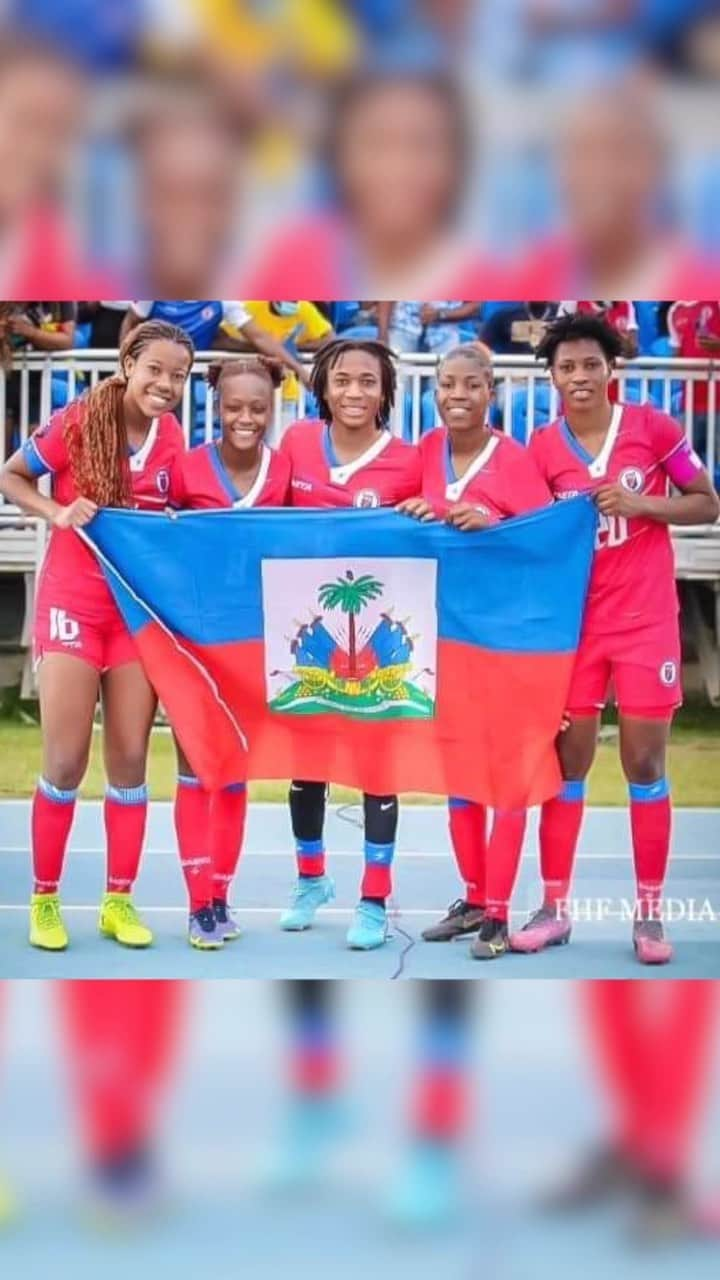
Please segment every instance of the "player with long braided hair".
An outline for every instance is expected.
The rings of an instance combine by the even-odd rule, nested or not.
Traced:
[[[173,411],[180,402],[194,356],[193,343],[181,328],[159,322],[149,322],[134,329],[120,348],[118,372],[54,415],[0,469],[0,493],[29,514],[45,519],[53,527],[38,587],[34,631],[43,739],[43,767],[32,805],[32,845],[34,888],[31,905],[30,942],[46,950],[62,950],[69,944],[57,894],[79,786],[88,764],[96,703],[100,694],[103,714],[103,749],[107,784],[104,813],[107,847],[107,882],[98,922],[101,933],[127,946],[148,946],[153,936],[137,915],[131,897],[143,845],[147,811],[146,760],[156,701],[98,562],[78,533],[103,506],[162,510],[166,506],[185,441]],[[38,490],[38,477],[51,475],[51,497]]]
[[[395,396],[396,374],[391,351],[376,341],[334,340],[322,347],[315,360],[311,382],[321,421],[294,423],[284,435],[280,449],[291,461],[291,505],[305,508],[390,507],[420,492],[420,462],[417,450],[394,437],[388,429]],[[365,863],[360,902],[346,940],[352,949],[369,950],[381,946],[387,938],[386,902],[391,892],[391,874],[399,809],[395,795],[364,795]],[[326,873],[323,836],[326,782],[293,780],[289,798],[296,848],[298,877],[291,907],[282,917],[281,928],[293,931],[309,928],[319,907],[333,898],[335,888]]]

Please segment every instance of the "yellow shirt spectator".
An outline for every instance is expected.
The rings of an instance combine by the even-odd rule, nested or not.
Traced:
[[[314,350],[334,334],[331,324],[311,301],[300,301],[287,303],[268,301],[242,301],[242,307],[259,326],[283,344],[291,343],[298,353]],[[296,401],[298,397],[298,383],[294,373],[285,377],[283,385],[283,400]],[[223,328],[233,337],[242,338],[242,331],[235,331],[231,325],[224,324]]]

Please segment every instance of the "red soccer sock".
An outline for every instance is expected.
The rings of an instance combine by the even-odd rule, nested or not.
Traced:
[[[460,875],[465,885],[465,901],[473,906],[484,907],[486,900],[486,812],[484,805],[450,796],[449,801],[449,824],[451,841]]]
[[[614,1114],[614,1143],[634,1164],[655,1175],[671,1179],[685,1178],[708,1076],[717,1004],[716,983],[669,981],[649,986],[641,981],[602,981],[587,983],[583,992],[598,1058]]]
[[[53,894],[57,892],[62,873],[66,849],[75,812],[77,789],[63,790],[55,787],[41,777],[38,781],[32,805],[31,829],[34,888],[34,894]]]
[[[228,786],[212,795],[210,806],[210,849],[213,873],[213,896],[215,900],[227,902],[231,884],[237,869],[242,847],[247,807],[247,791],[245,782]]]
[[[213,904],[213,866],[210,850],[210,793],[204,789],[196,778],[180,776],[178,780],[174,808],[174,820],[181,865],[188,893],[190,910],[194,912]]]
[[[137,878],[145,835],[148,803],[148,787],[144,784],[133,788],[108,786],[105,797],[104,814],[107,848],[107,891],[111,893],[130,893]]]
[[[667,780],[663,778],[648,785],[629,783],[630,811],[634,864],[637,886],[637,898],[641,913],[644,918],[658,917],[669,855],[671,828],[671,802]]]
[[[108,981],[75,981],[56,983],[53,990],[60,996],[71,1081],[79,1112],[86,1150],[93,1161],[102,1161],[154,1145],[159,1105],[166,1091],[175,1058],[187,987],[183,982],[150,980],[112,980]]]
[[[517,877],[528,812],[524,809],[495,811],[488,849],[486,886],[487,890],[486,915],[497,920],[507,921],[510,901]]]
[[[540,819],[540,856],[541,874],[544,886],[544,905],[553,908],[567,900],[578,841],[584,813],[586,782],[579,780],[565,781],[559,795],[543,804]]]

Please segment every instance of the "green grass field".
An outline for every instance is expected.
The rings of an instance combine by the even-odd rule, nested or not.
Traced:
[[[720,711],[694,703],[680,712],[673,728],[669,772],[675,804],[687,806],[720,806]],[[33,711],[21,713],[14,707],[0,720],[0,798],[31,796],[41,764],[41,738],[39,725],[25,722],[32,717]],[[617,741],[612,724],[607,723],[590,779],[589,802],[598,805],[625,805],[627,792],[618,761]],[[174,793],[175,763],[173,744],[168,732],[159,730],[153,736],[149,776],[152,797],[156,799],[170,799]],[[104,788],[99,737],[96,732],[90,767],[83,786],[83,795],[92,798],[102,797]],[[274,801],[284,800],[288,784],[280,782],[252,783],[251,796],[256,800]],[[339,801],[356,799],[356,793],[343,788],[333,788],[333,798]],[[406,802],[430,799],[423,796],[404,797]]]

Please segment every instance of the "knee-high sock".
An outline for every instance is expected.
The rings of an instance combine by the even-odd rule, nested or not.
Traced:
[[[540,821],[540,861],[544,890],[544,905],[553,908],[566,901],[568,896],[577,846],[584,814],[586,783],[579,780],[564,781],[561,793],[542,805]]]
[[[669,856],[672,814],[669,788],[666,778],[647,785],[629,784],[630,811],[633,853],[637,890],[637,900],[640,913],[645,917],[658,916]]]
[[[323,783],[294,780],[290,783],[289,802],[293,834],[295,841],[298,876],[309,877],[325,875],[325,852],[323,835],[327,786]]]
[[[397,796],[386,796],[364,795],[365,838],[364,845],[365,867],[361,887],[361,898],[387,899],[392,894],[392,864],[394,858],[399,809]]]
[[[107,786],[104,807],[104,818],[107,846],[107,892],[122,893],[131,892],[138,874],[145,836],[148,806],[148,790],[146,784],[134,788]]]
[[[181,866],[188,893],[190,910],[194,912],[211,905],[213,900],[213,866],[210,851],[210,793],[204,789],[197,778],[181,775],[178,780],[174,806],[174,820]]]
[[[41,776],[38,781],[32,804],[31,835],[34,887],[35,894],[53,894],[57,892],[62,874],[66,850],[76,808],[77,789],[63,790],[54,786]]]
[[[484,806],[474,802],[454,797],[449,797],[449,824],[451,841],[460,875],[465,887],[465,900],[471,905],[481,907],[486,904],[486,860],[487,856],[486,833],[487,814]]]
[[[247,807],[247,790],[245,782],[228,786],[212,795],[210,810],[210,848],[213,870],[213,896],[216,901],[227,902],[231,884],[235,875],[241,854]]]
[[[524,809],[495,811],[488,848],[486,885],[487,891],[486,913],[492,918],[507,921],[510,901],[517,876],[528,812]]]

